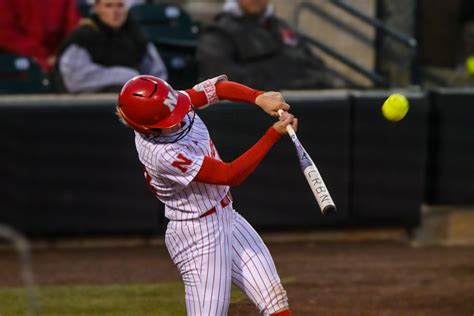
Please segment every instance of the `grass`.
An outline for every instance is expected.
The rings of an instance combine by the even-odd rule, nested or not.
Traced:
[[[42,287],[38,290],[39,294],[39,301],[42,315],[55,316],[80,316],[85,315],[89,316],[98,315],[104,316],[109,315],[117,316],[134,315],[155,315],[166,316],[185,315],[184,288],[181,282],[174,283],[117,285],[91,285],[69,286],[52,286]],[[27,310],[25,289],[20,288],[0,288],[0,316],[7,316],[26,315]],[[246,296],[240,289],[232,287],[231,303],[237,303]]]

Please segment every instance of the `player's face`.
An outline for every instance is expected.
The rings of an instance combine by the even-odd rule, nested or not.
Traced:
[[[125,23],[127,16],[127,8],[125,0],[100,0],[95,6],[95,11],[101,21],[110,27],[115,28],[119,28]]]
[[[247,14],[254,15],[259,15],[265,12],[266,8],[268,4],[269,0],[240,0],[240,6],[243,12]]]

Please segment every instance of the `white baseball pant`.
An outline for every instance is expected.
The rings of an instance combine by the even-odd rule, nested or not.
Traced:
[[[217,212],[208,216],[192,220],[169,222],[165,238],[167,248],[182,277],[185,287],[185,297],[187,312],[189,316],[227,315],[230,302],[231,282],[241,288],[254,303],[262,315],[268,315],[289,307],[286,292],[282,286],[272,258],[262,239],[246,220],[232,208],[232,203],[225,207],[217,206]]]

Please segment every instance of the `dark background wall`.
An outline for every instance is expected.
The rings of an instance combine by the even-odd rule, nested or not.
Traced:
[[[433,92],[431,96],[430,129],[429,149],[430,157],[427,172],[427,191],[426,202],[433,204],[447,204],[461,206],[474,205],[474,129],[473,125],[474,111],[474,92],[469,89],[440,89]]]
[[[10,139],[14,148],[10,155],[12,168],[8,168],[14,179],[13,196],[13,204],[2,212],[2,220],[13,223],[20,230],[39,235],[127,232],[138,232],[147,233],[156,232],[160,206],[151,196],[143,180],[141,168],[137,160],[133,146],[133,136],[130,130],[123,128],[114,116],[113,100],[109,98],[106,102],[86,100],[43,98],[38,101],[21,106],[17,104],[2,106],[2,117],[13,126],[7,134],[3,133],[2,138]],[[2,181],[2,189],[11,185]]]
[[[428,106],[426,97],[422,94],[414,93],[406,94],[410,101],[410,110],[406,118],[397,123],[387,122],[380,113],[380,108],[387,96],[387,92],[365,92],[353,94],[353,113],[351,134],[353,138],[352,169],[353,174],[351,198],[354,220],[359,223],[386,223],[410,226],[417,225],[419,221],[420,207],[423,201],[425,176],[424,177],[427,154]]]
[[[473,180],[474,140],[469,119],[474,98],[471,92],[439,90],[428,94],[406,93],[411,103],[410,113],[400,123],[390,123],[381,117],[380,108],[389,91],[370,92],[289,93],[287,99],[300,120],[299,137],[319,168],[340,211],[335,216],[323,217],[300,170],[292,142],[286,137],[275,146],[256,171],[241,187],[232,188],[236,209],[258,228],[280,229],[349,227],[373,225],[412,227],[418,225],[422,203],[474,204]],[[166,224],[162,206],[149,192],[135,151],[132,131],[122,126],[114,116],[115,95],[103,96],[78,96],[6,97],[0,99],[0,114],[3,120],[0,130],[2,148],[0,176],[1,202],[0,222],[5,222],[32,236],[65,236],[90,234],[156,234],[162,232]],[[242,153],[261,136],[274,121],[254,106],[247,104],[223,103],[199,112],[205,121],[224,160],[230,161]]]

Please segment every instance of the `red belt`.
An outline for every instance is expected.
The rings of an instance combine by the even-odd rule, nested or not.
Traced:
[[[229,192],[220,202],[221,207],[224,208],[232,202],[231,197],[230,199]],[[205,217],[209,215],[214,214],[216,211],[216,207],[213,207],[204,213],[200,215],[200,218]]]

